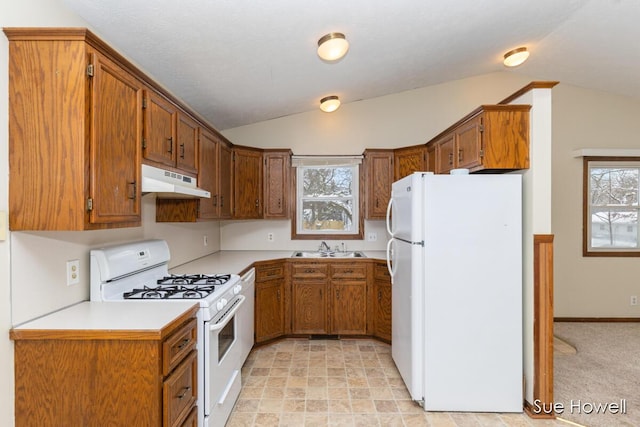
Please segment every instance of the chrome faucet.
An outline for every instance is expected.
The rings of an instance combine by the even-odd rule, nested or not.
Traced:
[[[322,241],[319,248],[319,251],[324,251],[329,252],[330,250],[330,248],[328,244],[324,241]]]

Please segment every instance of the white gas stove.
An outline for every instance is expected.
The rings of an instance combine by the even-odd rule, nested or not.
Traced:
[[[245,302],[240,277],[236,274],[202,274],[172,275],[167,271],[171,253],[165,240],[147,240],[91,250],[90,292],[92,301],[112,302],[141,301],[182,301],[190,299],[199,304],[198,319],[198,426],[224,426],[239,393],[241,381],[240,371],[246,355],[242,343],[253,339],[253,331],[250,337],[243,337],[244,331],[249,331],[248,319],[243,319],[239,309]]]

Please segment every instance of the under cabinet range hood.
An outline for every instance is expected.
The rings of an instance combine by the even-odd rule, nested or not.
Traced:
[[[155,193],[162,198],[211,198],[210,192],[197,187],[197,179],[193,177],[187,176],[176,172],[158,168],[144,164],[142,164],[142,193]]]

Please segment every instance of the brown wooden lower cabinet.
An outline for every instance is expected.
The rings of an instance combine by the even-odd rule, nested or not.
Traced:
[[[286,332],[285,313],[286,299],[285,290],[285,265],[283,260],[270,263],[259,263],[255,264],[256,272],[255,313],[255,342],[259,343],[283,336]]]
[[[88,335],[72,331],[55,331],[50,335],[46,331],[10,332],[15,342],[15,423],[16,427],[27,426],[155,426],[172,427],[197,425],[197,338],[195,309],[187,319],[174,325],[166,333],[144,336],[138,331],[130,331],[130,337],[108,330]]]
[[[391,338],[391,283],[385,262],[368,259],[354,260],[328,260],[306,259],[302,260],[285,259],[281,260],[256,263],[255,342],[260,343],[287,336],[316,335],[371,336],[390,342]]]

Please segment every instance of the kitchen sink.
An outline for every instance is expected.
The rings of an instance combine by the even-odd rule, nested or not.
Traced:
[[[344,252],[336,251],[295,251],[292,255],[292,257],[299,258],[366,258],[363,252],[357,251],[348,251]]]

